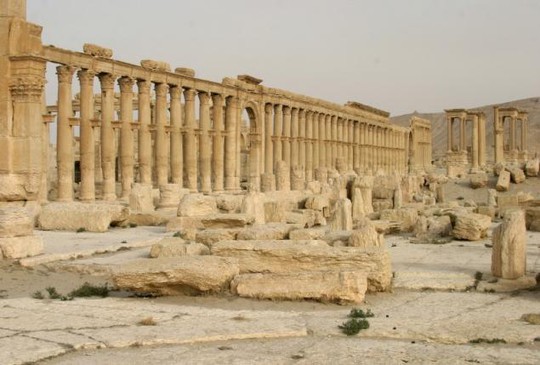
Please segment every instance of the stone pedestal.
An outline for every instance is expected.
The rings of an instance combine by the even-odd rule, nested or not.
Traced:
[[[275,191],[276,187],[276,179],[274,174],[270,174],[266,173],[261,175],[261,190],[262,192],[266,192]]]
[[[182,197],[190,191],[187,189],[183,189],[180,184],[164,184],[159,186],[160,194],[160,198],[159,202],[158,209],[177,208],[179,204]]]
[[[293,166],[291,169],[291,189],[294,190],[304,190],[305,186],[305,175],[304,170],[302,166]]]
[[[286,162],[284,161],[278,161],[276,164],[275,170],[276,180],[276,189],[279,191],[290,191],[290,171],[288,166]]]
[[[446,158],[447,170],[447,175],[450,177],[456,177],[462,175],[466,173],[468,163],[467,156],[467,151],[459,151],[457,152],[447,152]]]

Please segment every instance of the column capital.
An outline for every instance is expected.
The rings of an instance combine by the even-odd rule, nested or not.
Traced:
[[[217,105],[222,105],[223,103],[223,96],[221,94],[217,93],[212,93],[211,95],[212,101],[215,107]]]
[[[195,97],[196,93],[196,91],[195,89],[187,88],[185,89],[184,90],[184,97],[186,102],[189,101],[193,101]]]
[[[58,76],[58,82],[61,83],[71,83],[72,81],[73,76],[76,69],[75,67],[63,65],[61,65],[56,67],[56,73]]]
[[[291,113],[291,108],[288,106],[283,106],[283,114],[286,115],[290,115]]]
[[[80,69],[82,70],[77,71],[77,76],[81,85],[93,85],[96,74],[94,71],[85,69]]]
[[[266,113],[270,114],[273,110],[273,105],[269,103],[266,103],[265,106],[265,113]]]
[[[297,108],[292,108],[291,111],[291,113],[293,117],[297,117],[299,112],[299,109]]]
[[[198,94],[199,99],[201,104],[205,105],[209,104],[210,100],[210,95],[208,92],[204,91],[199,91]]]
[[[306,113],[305,109],[299,109],[299,117],[300,119],[304,119],[306,117]]]
[[[275,112],[281,112],[283,107],[281,104],[277,104],[273,106],[275,107],[274,108]]]
[[[119,85],[121,93],[132,93],[133,91],[133,86],[135,81],[133,78],[126,76],[122,76],[124,77],[120,77],[117,81]]]
[[[16,79],[12,79],[9,86],[12,97],[14,101],[19,101],[23,102],[27,101],[34,102],[40,101],[45,83],[45,79],[43,77],[33,76],[26,76],[22,77],[17,77]]]
[[[107,73],[101,73],[97,75],[100,81],[102,90],[113,90],[114,88],[114,83],[116,78],[114,75]]]
[[[156,97],[166,97],[169,90],[169,85],[165,83],[155,83],[155,87]]]
[[[137,83],[139,94],[150,94],[151,82],[143,79],[139,79],[138,78]]]
[[[226,101],[228,105],[236,107],[238,103],[238,97],[234,96],[228,96],[226,99]]]
[[[178,85],[170,85],[169,91],[170,93],[171,99],[180,99],[181,97],[182,88]]]

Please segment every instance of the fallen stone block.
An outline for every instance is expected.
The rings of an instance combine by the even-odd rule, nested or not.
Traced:
[[[112,275],[112,279],[116,287],[122,290],[163,295],[172,295],[214,293],[226,291],[229,287],[231,281],[239,272],[238,259],[213,256],[184,256],[179,257],[148,259],[141,259],[116,267]]]
[[[499,216],[503,217],[506,211],[510,209],[519,208],[519,200],[517,195],[515,194],[511,194],[513,195],[498,195],[497,200]]]
[[[356,271],[326,271],[324,272],[305,272],[253,274],[242,274],[235,277],[231,283],[231,291],[239,296],[260,299],[295,300],[315,300],[323,302],[350,303],[361,303],[364,299],[367,288],[366,272]]]
[[[528,161],[527,161],[525,169],[527,177],[534,177],[538,176],[540,169],[540,159],[533,159]]]
[[[496,186],[496,190],[501,192],[506,191],[509,189],[510,183],[510,176],[511,178],[510,172],[506,171],[507,170],[502,170],[499,174],[499,175]]]
[[[12,259],[16,259],[39,255],[43,252],[43,247],[44,249],[42,238],[38,236],[24,236],[20,237],[6,237],[0,238],[0,250],[1,256],[5,258]]]
[[[533,231],[540,231],[540,207],[530,207],[525,210],[526,229]]]
[[[153,203],[153,199],[152,186],[150,185],[140,184],[136,183],[138,184],[133,184],[132,189],[129,196],[130,211],[140,213],[152,212],[155,208]]]
[[[0,237],[8,237],[29,236],[33,235],[33,227],[34,223],[32,217],[28,213],[26,209],[22,207],[13,207],[0,207]]]
[[[260,224],[264,224],[266,222],[265,217],[264,194],[259,193],[251,192],[244,197],[241,203],[241,212],[250,215],[254,217],[254,223]]]
[[[513,167],[509,169],[511,177],[511,181],[517,184],[519,184],[526,180],[526,177],[524,172],[521,168],[517,167]]]
[[[497,209],[493,206],[479,206],[477,209],[477,213],[480,214],[488,216],[492,219],[495,218],[496,212],[497,214]]]
[[[455,238],[464,240],[475,241],[479,240],[487,236],[487,231],[491,224],[491,218],[485,215],[478,214],[474,213],[470,213],[466,214],[460,214],[456,215],[455,222],[452,233]]]
[[[188,194],[183,196],[179,203],[177,212],[177,216],[182,217],[188,217],[203,216],[218,213],[217,205],[215,198],[201,194]]]
[[[326,234],[328,229],[324,227],[312,227],[314,228],[296,229],[289,232],[289,240],[318,240],[323,238]]]
[[[292,225],[277,223],[270,223],[266,225],[255,226],[244,229],[239,232],[237,236],[237,240],[283,240],[288,238],[290,231],[296,227]]]
[[[416,208],[412,208],[406,207],[407,208],[395,209],[386,209],[381,212],[380,220],[386,220],[400,222],[401,224],[401,232],[412,232],[418,219],[418,212]]]
[[[202,255],[208,255],[210,252],[207,246],[201,243],[193,242],[187,242],[181,238],[173,237],[168,237],[162,239],[151,247],[150,254],[150,258],[173,257],[187,256]]]
[[[109,226],[119,224],[127,219],[129,215],[129,208],[117,204],[95,203],[85,203],[71,202],[69,203],[55,202],[44,205],[39,216],[38,223],[42,230],[63,230],[72,231],[83,230],[91,232],[106,232]]]
[[[368,283],[368,290],[372,292],[390,290],[392,274],[390,257],[387,250],[379,248],[366,249],[351,247],[330,247],[323,241],[222,241],[213,245],[211,249],[212,255],[227,257],[233,257],[239,259],[240,273],[276,273],[322,271],[362,271],[367,273]]]
[[[343,230],[333,231],[330,230],[320,239],[324,241],[329,245],[334,246],[344,247],[348,245],[347,244],[351,234],[352,234],[352,230]]]
[[[208,229],[211,228],[215,229],[218,228],[241,228],[253,224],[255,219],[253,215],[239,213],[227,214],[219,213],[205,216],[201,218],[201,222],[204,228]]]
[[[224,240],[236,240],[237,236],[240,229],[205,229],[197,232],[195,237],[195,241],[210,246],[216,242]]]
[[[185,229],[190,229],[195,230],[205,228],[201,221],[201,217],[174,217],[167,222],[166,229],[167,232],[174,232],[179,231]]]
[[[384,242],[380,238],[380,236],[372,222],[366,218],[362,218],[359,222],[355,230],[351,234],[348,240],[348,246],[353,247],[365,248],[376,247],[381,247]]]
[[[527,240],[526,233],[525,216],[523,210],[513,210],[507,212],[502,223],[494,229],[492,239],[493,245],[491,271],[494,276],[506,279],[517,279],[525,275],[526,265],[526,244]]]
[[[216,197],[216,206],[220,212],[229,213],[235,213],[239,212],[242,206],[242,202],[245,198],[241,195],[229,195],[223,194]],[[241,211],[243,213],[251,213],[247,212]]]
[[[336,231],[343,230],[352,230],[353,225],[352,218],[352,204],[350,200],[346,198],[337,200],[334,212],[330,225],[331,229]]]
[[[471,188],[476,189],[486,187],[488,182],[488,177],[486,173],[475,173],[477,174],[472,174],[470,177],[470,184]]]

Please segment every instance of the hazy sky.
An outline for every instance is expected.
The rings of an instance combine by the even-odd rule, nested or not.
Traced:
[[[414,111],[435,112],[454,107],[471,107],[540,95],[540,0],[264,0],[28,0],[28,20],[43,26],[43,43],[73,50],[82,50],[83,43],[94,43],[112,48],[116,59],[136,63],[147,58],[166,61],[174,68],[183,66],[196,69],[197,77],[220,82],[222,78],[246,73],[262,79],[265,86],[280,88],[339,103],[354,100],[386,110],[396,115]]]

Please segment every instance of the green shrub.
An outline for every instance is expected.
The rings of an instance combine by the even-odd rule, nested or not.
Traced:
[[[362,309],[352,308],[348,316],[350,318],[367,318],[374,317],[374,315],[371,311],[370,309],[367,309],[365,313]]]
[[[481,338],[475,338],[477,339],[470,340],[469,343],[474,344],[478,344],[482,343],[493,344],[501,343],[506,344],[506,342],[504,339],[496,338],[491,339]]]
[[[61,298],[61,294],[58,293],[55,287],[47,287],[45,290],[47,291],[50,299],[59,299]]]
[[[74,297],[89,297],[93,296],[106,297],[109,295],[109,289],[107,284],[101,285],[92,285],[86,282],[80,287],[70,292],[67,296]]]
[[[338,326],[342,331],[342,332],[348,336],[355,335],[359,333],[361,329],[368,329],[369,327],[369,322],[365,319],[359,319],[353,318],[349,320]]]
[[[37,291],[32,294],[32,298],[37,299],[44,299],[44,297],[41,291]]]

